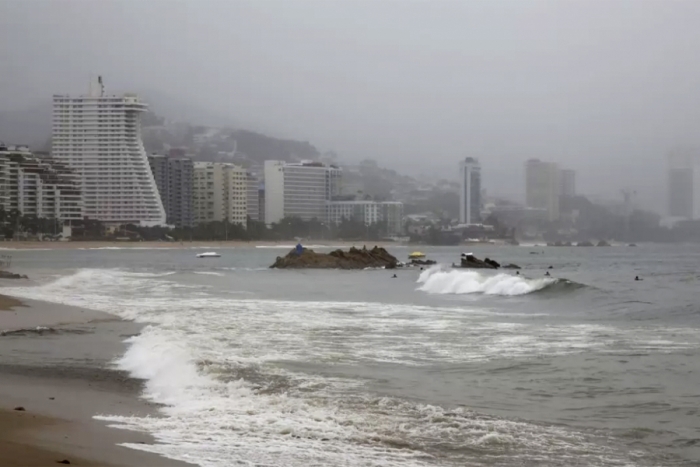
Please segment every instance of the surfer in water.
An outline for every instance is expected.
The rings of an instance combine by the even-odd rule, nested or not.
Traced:
[[[391,277],[393,278],[397,278],[397,275],[395,274]]]
[[[638,281],[640,281],[643,280],[638,277],[640,276],[635,276],[635,279],[633,280]]]
[[[546,271],[545,276],[550,276],[550,275],[549,271]]]

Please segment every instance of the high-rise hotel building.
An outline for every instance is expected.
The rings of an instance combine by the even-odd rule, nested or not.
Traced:
[[[160,225],[166,223],[166,216],[141,138],[140,114],[148,108],[135,94],[106,95],[100,78],[87,95],[73,97],[65,95],[54,95],[53,103],[52,157],[64,162],[78,174],[83,200],[84,217],[108,223],[117,224],[132,223],[144,225]]]
[[[460,204],[459,219],[461,224],[481,224],[481,168],[478,160],[471,157],[467,157],[459,163],[460,179]]]

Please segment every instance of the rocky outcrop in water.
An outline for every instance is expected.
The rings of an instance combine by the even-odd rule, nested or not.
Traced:
[[[0,270],[0,279],[28,279],[28,276],[9,272],[9,271]]]
[[[278,257],[271,268],[288,269],[354,269],[377,268],[395,269],[399,263],[397,258],[388,253],[385,249],[376,246],[371,249],[364,248],[360,249],[353,247],[346,251],[338,249],[329,253],[318,253],[303,247],[301,253],[294,249],[284,257]]]
[[[502,267],[509,269],[520,269],[519,265],[511,264],[503,266],[498,262],[487,257],[483,261],[470,254],[462,254],[460,263],[459,265],[453,264],[453,267],[475,269],[497,269]]]

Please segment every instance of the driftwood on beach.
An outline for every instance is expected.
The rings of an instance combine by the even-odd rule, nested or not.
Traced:
[[[329,253],[318,253],[310,249],[304,248],[300,250],[295,249],[289,252],[286,256],[277,258],[271,268],[288,269],[352,269],[381,268],[392,269],[397,267],[400,262],[383,248],[375,246],[371,249],[364,248],[360,249],[353,247],[346,251],[338,249]]]

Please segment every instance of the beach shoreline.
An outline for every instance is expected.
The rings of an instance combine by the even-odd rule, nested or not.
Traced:
[[[261,241],[191,241],[178,242],[156,241],[123,242],[117,241],[72,241],[60,242],[38,241],[8,241],[0,242],[0,251],[23,250],[68,250],[117,248],[122,249],[190,249],[213,248],[242,248],[246,247],[253,248],[293,248],[298,241],[290,240],[277,242]],[[403,243],[380,241],[335,241],[313,240],[301,240],[302,245],[311,247],[338,248],[346,249],[353,246],[360,248],[365,246],[369,248],[374,246],[387,247],[404,247],[408,245]]]
[[[158,467],[195,465],[172,460],[144,451],[124,447],[119,444],[152,444],[156,441],[150,434],[109,427],[105,422],[94,419],[98,415],[143,416],[159,416],[157,405],[140,398],[145,383],[113,367],[113,360],[124,352],[124,339],[141,331],[142,326],[105,313],[25,299],[20,300],[0,295],[0,427],[0,458],[3,466],[47,466],[67,459],[71,465],[88,466],[124,467],[137,465]]]

